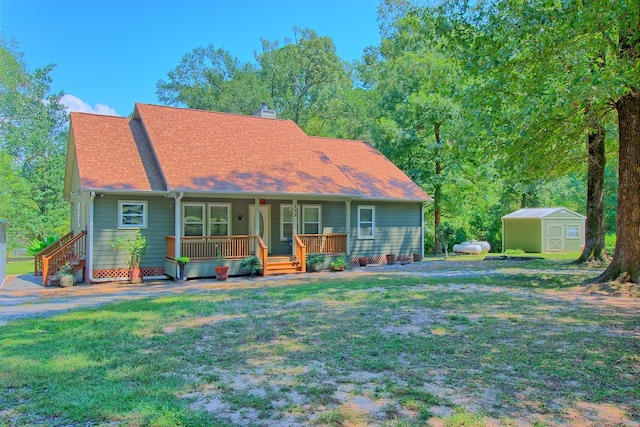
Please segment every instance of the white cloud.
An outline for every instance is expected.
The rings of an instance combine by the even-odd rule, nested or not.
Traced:
[[[61,97],[60,101],[66,108],[67,112],[85,112],[89,113],[105,115],[118,116],[117,112],[112,108],[107,105],[103,104],[96,104],[95,108],[90,105],[74,95],[66,94]]]

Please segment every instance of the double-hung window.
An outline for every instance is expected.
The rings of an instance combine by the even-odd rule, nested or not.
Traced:
[[[281,215],[280,240],[285,241],[292,238],[295,227],[294,228],[295,220],[294,211],[292,205],[281,205]]]
[[[297,226],[299,223],[301,234],[320,234],[322,229],[322,214],[320,205],[296,205],[298,215],[294,215],[293,205],[281,205],[281,215],[280,240],[285,241],[291,238],[295,230],[299,229]]]
[[[183,236],[226,236],[231,234],[231,205],[223,203],[183,203]]]
[[[375,206],[358,206],[357,217],[358,228],[357,235],[358,239],[375,239]]]
[[[183,206],[183,236],[205,236],[205,204],[200,203],[198,204],[185,203]]]
[[[230,235],[230,225],[231,211],[230,204],[219,204],[212,203],[208,204],[209,218],[209,236],[225,236]]]
[[[119,201],[118,204],[119,213],[118,226],[120,228],[147,228],[147,201]]]
[[[302,234],[321,234],[321,206],[303,206],[302,225]]]

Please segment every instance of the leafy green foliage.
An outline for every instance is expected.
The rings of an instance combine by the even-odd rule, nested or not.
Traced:
[[[147,242],[146,238],[139,229],[137,229],[133,238],[124,239],[122,238],[117,238],[115,242],[110,242],[110,244],[114,250],[119,251],[126,252],[128,256],[127,263],[130,269],[135,269],[139,268],[142,257],[146,252],[147,248]]]
[[[16,45],[0,35],[0,61],[3,65],[0,74],[0,115],[2,122],[0,129],[0,217],[9,219],[13,225],[8,231],[8,248],[24,247],[29,240],[49,235],[65,234],[68,230],[69,206],[63,199],[63,189],[65,164],[67,116],[60,102],[61,93],[50,93],[52,65],[29,71]]]
[[[255,275],[261,273],[263,269],[261,262],[259,258],[255,256],[249,256],[241,261],[241,267],[249,273],[251,277],[255,277]]]
[[[54,243],[60,237],[54,236],[47,236],[43,238],[37,238],[30,241],[27,249],[27,253],[32,256],[36,254],[48,246]]]

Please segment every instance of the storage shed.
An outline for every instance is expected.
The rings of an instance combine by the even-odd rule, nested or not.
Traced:
[[[556,208],[527,208],[516,211],[502,217],[502,245],[503,251],[510,249],[520,249],[530,253],[580,251],[585,242],[585,223],[586,217],[565,208],[560,207]]]
[[[4,284],[6,277],[6,257],[7,253],[6,240],[6,228],[8,224],[6,220],[0,219],[0,287]]]

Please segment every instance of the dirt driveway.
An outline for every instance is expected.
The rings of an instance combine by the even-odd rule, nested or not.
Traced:
[[[212,279],[189,280],[185,283],[176,283],[170,280],[147,281],[141,284],[132,284],[117,282],[94,284],[80,284],[70,288],[44,287],[40,285],[40,278],[32,275],[11,276],[0,290],[0,325],[12,320],[28,317],[44,317],[75,308],[97,306],[108,303],[164,295],[232,289],[253,288],[260,286],[284,286],[316,280],[327,280],[335,278],[336,273],[320,272],[309,275],[291,275],[250,278],[244,277],[233,277],[223,282]],[[441,261],[425,261],[403,265],[399,264],[393,265],[376,264],[363,267],[353,267],[339,275],[343,278],[392,272],[403,274],[430,277],[451,277],[489,275],[493,273],[517,274],[524,271],[532,272],[522,268],[522,263],[517,261],[458,261],[445,262]],[[601,292],[585,287],[579,287],[564,291],[553,291],[554,297],[628,308],[640,308],[640,298],[614,298],[607,292]],[[576,269],[559,270],[555,269],[553,274],[576,274]],[[595,276],[599,272],[592,270],[588,271]],[[520,292],[514,288],[513,292]]]

